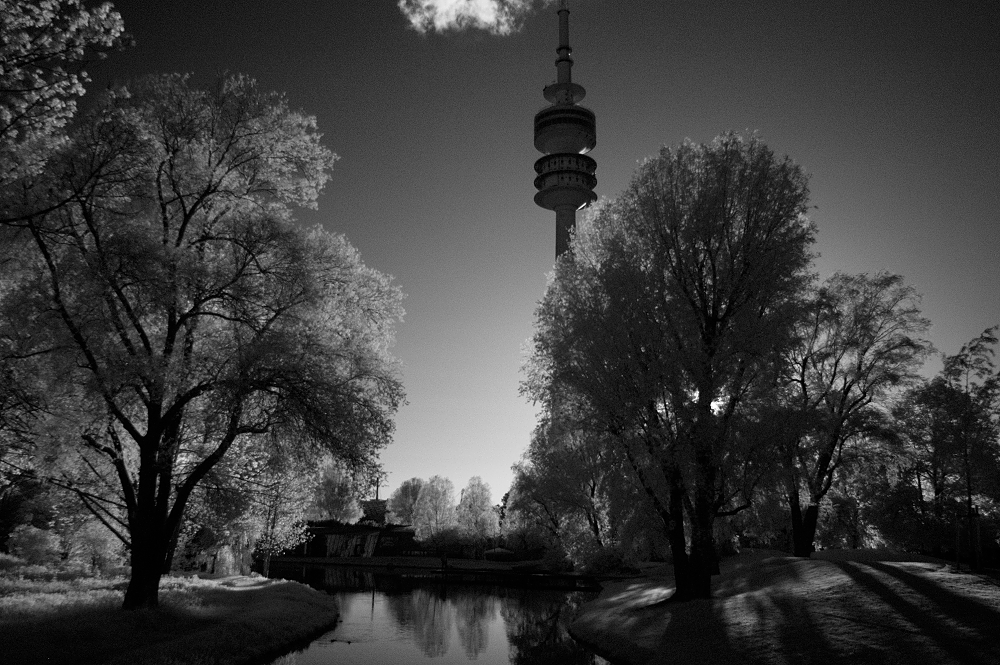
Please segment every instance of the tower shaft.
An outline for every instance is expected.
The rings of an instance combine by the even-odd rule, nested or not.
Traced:
[[[585,88],[572,82],[571,71],[573,63],[569,41],[569,12],[567,0],[561,0],[559,10],[559,42],[556,61],[557,81],[544,89],[543,94],[551,104],[537,113],[534,120],[534,146],[545,155],[535,162],[536,177],[534,183],[537,191],[534,200],[537,205],[556,212],[556,259],[569,250],[571,234],[575,228],[575,212],[597,200],[593,190],[596,185],[596,162],[586,155],[596,144],[596,119],[592,111],[577,104],[585,95]]]

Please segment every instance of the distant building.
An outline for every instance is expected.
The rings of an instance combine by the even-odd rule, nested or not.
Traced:
[[[310,540],[297,548],[288,555],[327,558],[359,558],[377,556],[399,556],[417,552],[414,529],[407,525],[376,526],[362,523],[351,525],[340,524],[332,520],[309,522],[308,529]]]

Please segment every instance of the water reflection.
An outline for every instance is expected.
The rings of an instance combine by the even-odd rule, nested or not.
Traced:
[[[467,593],[469,594],[459,594],[455,601],[454,605],[458,618],[458,636],[468,658],[475,659],[488,645],[488,628],[491,623],[495,622],[498,614],[498,600],[495,595],[487,594]]]
[[[414,576],[373,573],[345,567],[319,566],[275,571],[278,576],[303,581],[336,595],[341,615],[337,628],[315,641],[309,648],[275,661],[275,665],[304,665],[402,663],[433,659],[436,663],[474,661],[490,664],[515,663],[519,665],[562,663],[573,665],[599,665],[608,663],[577,643],[567,634],[567,627],[583,602],[595,596],[591,593],[470,585],[444,584],[437,580]]]

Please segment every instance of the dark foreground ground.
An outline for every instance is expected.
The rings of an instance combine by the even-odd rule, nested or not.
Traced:
[[[846,664],[911,665],[915,664],[1000,665],[1000,586],[989,577],[953,572],[950,564],[931,558],[863,550],[821,552],[809,560],[795,559],[776,552],[753,552],[726,560],[721,576],[715,579],[713,600],[672,604],[667,600],[673,591],[669,567],[650,568],[642,578],[607,583],[600,597],[586,606],[571,628],[572,635],[615,663],[685,665],[743,663],[782,664]]]
[[[246,665],[267,662],[284,652],[305,644],[334,625],[338,617],[333,597],[294,582],[268,580],[258,577],[233,577],[210,580],[166,577],[161,583],[160,608],[148,611],[126,612],[120,610],[126,580],[85,577],[66,579],[36,571],[19,575],[7,573],[0,577],[0,665],[75,665],[107,663],[117,665]]]

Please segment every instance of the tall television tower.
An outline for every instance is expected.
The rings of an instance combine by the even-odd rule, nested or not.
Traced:
[[[556,212],[556,259],[569,250],[570,231],[575,228],[576,211],[594,202],[597,198],[593,190],[596,185],[596,161],[585,155],[596,146],[596,115],[590,110],[576,104],[585,97],[585,88],[571,81],[572,60],[568,32],[568,0],[561,0],[558,12],[559,20],[559,45],[557,49],[557,82],[544,88],[543,95],[551,104],[537,113],[534,119],[534,146],[545,155],[535,162],[534,168],[537,175],[533,183],[538,191],[534,197],[535,204]]]

